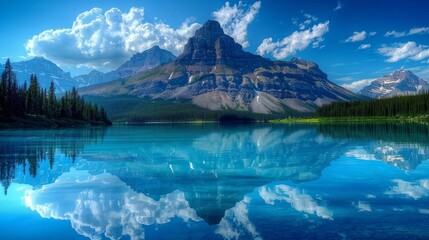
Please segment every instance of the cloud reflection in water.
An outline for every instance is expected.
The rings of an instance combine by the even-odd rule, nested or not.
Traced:
[[[201,221],[194,210],[190,208],[188,203],[185,199],[183,192],[177,190],[163,196],[157,201],[140,193],[134,191],[117,177],[108,173],[92,175],[85,171],[72,170],[63,174],[52,184],[45,185],[40,189],[27,191],[25,198],[26,206],[37,212],[43,217],[70,221],[74,229],[81,235],[94,239],[101,239],[103,234],[110,239],[119,239],[124,236],[128,236],[132,239],[144,239],[145,233],[143,225],[162,224],[170,222],[175,216],[186,222],[191,221]]]

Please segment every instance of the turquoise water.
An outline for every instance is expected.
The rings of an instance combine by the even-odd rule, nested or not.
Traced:
[[[12,130],[0,131],[0,177],[4,192],[0,196],[0,239],[251,239],[429,239],[429,134],[429,127],[422,125],[381,124],[371,125],[284,125],[252,124],[239,126],[211,124],[200,125],[186,124],[160,125],[121,126],[64,130]]]

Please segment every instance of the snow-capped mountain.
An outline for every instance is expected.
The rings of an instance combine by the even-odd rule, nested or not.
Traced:
[[[67,90],[70,90],[73,86],[77,86],[76,82],[72,78],[69,72],[64,71],[54,63],[42,57],[35,57],[34,59],[18,62],[12,62],[11,64],[12,68],[16,75],[19,84],[23,84],[26,80],[28,85],[32,74],[36,74],[41,87],[48,89],[52,80],[55,84],[57,92],[63,92]],[[2,72],[5,66],[1,65],[0,66]]]
[[[405,95],[416,94],[422,91],[429,90],[429,83],[423,79],[417,76],[409,70],[399,70],[401,71],[396,71],[388,75],[382,77],[374,81],[368,86],[364,87],[359,93],[365,96],[372,98],[385,98],[394,96],[399,95]]]

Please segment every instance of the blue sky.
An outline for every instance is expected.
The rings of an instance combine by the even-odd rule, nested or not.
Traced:
[[[135,53],[143,51],[157,44],[178,55],[189,37],[206,21],[210,19],[219,20],[227,33],[244,46],[246,51],[274,59],[287,60],[293,57],[297,57],[316,62],[333,82],[356,89],[370,80],[399,69],[410,69],[419,76],[429,80],[429,21],[427,17],[428,2],[424,0],[393,1],[347,0],[282,1],[270,0],[250,1],[190,0],[178,1],[156,0],[72,0],[52,1],[0,0],[0,28],[2,32],[0,39],[0,57],[19,61],[36,56],[42,56],[51,60],[73,75],[87,72],[94,68],[105,71],[115,68]]]

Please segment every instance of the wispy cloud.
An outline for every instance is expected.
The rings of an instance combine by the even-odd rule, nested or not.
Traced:
[[[429,47],[424,45],[417,45],[416,42],[410,41],[406,43],[397,43],[392,46],[384,46],[378,49],[379,53],[384,56],[389,57],[386,61],[389,62],[396,62],[403,59],[408,59],[416,61],[419,61],[424,59],[429,58]]]
[[[183,48],[187,41],[201,25],[188,20],[183,23],[180,28],[175,29],[162,22],[154,23],[144,22],[144,8],[133,8],[127,12],[123,12],[117,8],[110,9],[104,12],[101,8],[94,8],[78,15],[71,28],[51,30],[47,30],[31,38],[26,44],[27,53],[31,56],[43,56],[61,65],[83,65],[89,67],[102,67],[115,68],[135,53],[146,50],[156,45],[173,52],[176,55],[182,52]]]
[[[413,28],[408,31],[404,31],[400,32],[394,31],[394,30],[386,32],[385,35],[387,37],[395,37],[397,38],[402,37],[419,34],[429,34],[429,27],[421,27],[417,28]]]
[[[300,30],[304,30],[305,29],[312,23],[316,22],[319,19],[315,16],[307,13],[305,13],[302,11],[301,10],[302,16],[302,18],[292,18],[292,20],[293,24],[298,26]]]
[[[353,34],[344,41],[347,42],[355,42],[362,41],[366,39],[367,35],[366,31],[356,32],[358,31],[354,32],[353,33]]]
[[[338,81],[344,82],[348,81],[352,81],[354,79],[352,77],[348,76],[347,77],[343,77],[335,79]]]
[[[340,0],[337,1],[337,5],[333,10],[333,11],[337,11],[342,9],[344,6]]]
[[[257,50],[257,53],[261,55],[270,54],[277,59],[283,59],[305,49],[311,45],[311,46],[315,48],[320,46],[318,45],[324,40],[323,36],[329,31],[329,21],[315,25],[310,29],[302,31],[296,31],[289,36],[285,37],[280,41],[274,42],[272,38],[265,38]]]
[[[358,49],[362,49],[360,50],[371,48],[371,44],[361,44]]]
[[[358,92],[364,87],[370,85],[373,81],[377,80],[375,78],[373,79],[368,79],[358,80],[351,83],[345,84],[341,84],[341,86],[354,92]]]
[[[226,2],[224,6],[220,9],[212,13],[216,20],[220,23],[226,34],[227,34],[234,38],[235,41],[239,43],[245,48],[249,46],[249,43],[247,39],[247,30],[249,25],[255,18],[258,13],[262,2],[258,1],[253,4],[248,6],[240,1],[239,3],[231,6],[229,2]]]

